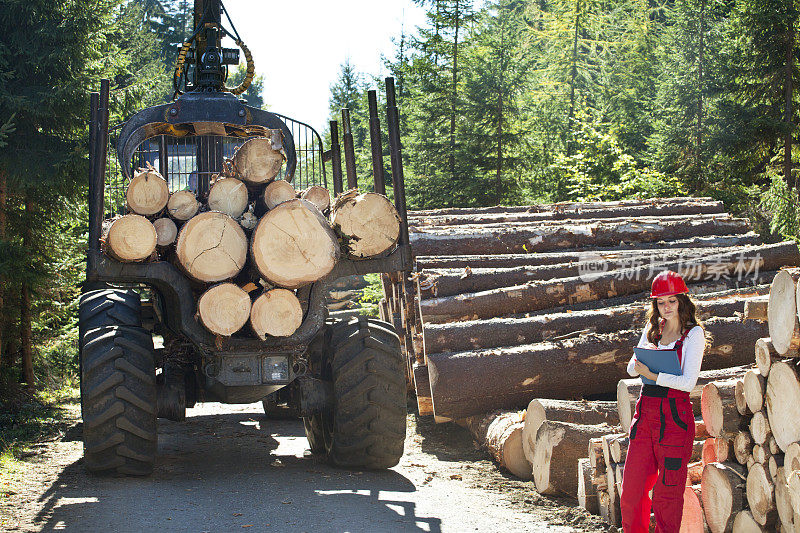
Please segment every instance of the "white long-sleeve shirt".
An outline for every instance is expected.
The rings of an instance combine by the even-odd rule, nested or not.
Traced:
[[[681,375],[675,375],[664,373],[658,373],[656,384],[660,386],[667,387],[688,392],[692,391],[698,378],[705,348],[705,338],[703,329],[695,325],[688,333],[683,343],[681,362]],[[660,342],[657,346],[648,341],[647,337],[650,327],[650,322],[645,327],[637,347],[649,349],[659,349],[666,350],[673,349],[676,341],[664,346]],[[635,355],[630,358],[627,368],[629,375],[635,377],[640,375],[634,370],[635,360]]]

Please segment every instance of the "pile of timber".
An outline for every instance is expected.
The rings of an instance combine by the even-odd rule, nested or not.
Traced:
[[[592,395],[613,394],[642,327],[651,280],[655,273],[668,268],[684,273],[705,317],[715,317],[708,325],[714,339],[704,368],[724,368],[747,363],[751,356],[746,344],[766,335],[765,324],[739,320],[746,300],[765,295],[777,269],[787,265],[800,265],[800,254],[794,242],[764,245],[745,219],[729,217],[721,203],[707,198],[668,198],[614,202],[567,203],[532,206],[410,211],[408,223],[415,266],[412,282],[393,275],[383,275],[384,299],[380,304],[381,316],[407,334],[408,363],[420,415],[434,415],[437,421],[457,420],[499,410],[520,410],[533,398],[577,399]],[[409,303],[399,296],[410,286],[415,298]]]
[[[683,531],[740,532],[800,532],[800,384],[800,322],[798,314],[800,268],[787,268],[776,273],[767,296],[746,300],[744,319],[748,322],[767,322],[769,336],[747,343],[754,353],[755,364],[702,372],[691,395],[696,418],[695,446],[686,489]],[[605,518],[610,524],[619,525],[618,495],[628,435],[609,433],[590,443],[588,454],[576,467],[579,484],[577,497],[582,507]],[[637,378],[620,380],[617,390],[617,408],[622,428],[629,429],[635,401],[641,388],[641,381]],[[615,446],[623,450],[615,459]]]
[[[285,159],[280,130],[274,130],[269,137],[251,138],[241,145],[226,165],[223,173],[213,178],[207,196],[199,197],[190,190],[170,191],[166,180],[151,166],[135,173],[126,188],[127,214],[105,221],[101,247],[107,256],[122,262],[169,261],[176,265],[191,282],[197,302],[197,320],[211,333],[224,338],[241,331],[259,338],[291,336],[300,326],[307,311],[311,285],[327,277],[342,257],[362,259],[385,254],[395,247],[400,231],[399,216],[391,203],[384,195],[345,191],[332,202],[328,189],[316,186],[298,192],[288,180],[276,179]],[[355,291],[334,291],[328,303],[335,308],[342,308],[355,297]]]

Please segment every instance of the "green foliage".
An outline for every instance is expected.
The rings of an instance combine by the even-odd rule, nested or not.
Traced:
[[[384,295],[380,278],[380,274],[372,273],[364,276],[368,284],[362,291],[361,295],[356,301],[360,308],[360,314],[371,317],[379,317],[378,304]]]
[[[246,91],[241,95],[246,101],[248,105],[261,109],[266,107],[263,98],[264,79],[262,75],[255,75]],[[246,63],[242,63],[234,70],[230,73],[226,85],[232,88],[236,87],[245,79],[247,67]]]
[[[789,189],[779,173],[773,170],[769,172],[770,178],[770,186],[761,202],[761,206],[769,215],[770,222],[769,227],[770,231],[785,238],[800,240],[800,214],[798,194],[797,189]]]

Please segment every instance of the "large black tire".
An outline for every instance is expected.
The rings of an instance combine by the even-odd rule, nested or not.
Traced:
[[[89,471],[99,474],[149,475],[152,471],[157,447],[157,409],[153,342],[151,334],[142,328],[125,326],[107,326],[88,330],[85,334],[81,365],[84,454],[85,465]]]
[[[354,468],[385,469],[396,465],[403,454],[406,423],[406,397],[405,364],[400,348],[400,341],[392,326],[384,322],[364,317],[354,317],[349,320],[338,322],[330,327],[328,349],[325,357],[334,386],[334,410],[311,419],[312,433],[315,439],[321,435],[330,461],[336,465]]]
[[[87,331],[96,328],[110,326],[122,326],[141,327],[141,306],[139,294],[133,290],[111,289],[101,289],[87,292],[81,295],[79,302],[79,342],[82,348],[83,338]]]

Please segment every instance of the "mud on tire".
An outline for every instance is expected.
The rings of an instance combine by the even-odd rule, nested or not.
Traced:
[[[152,473],[157,441],[156,394],[153,342],[150,333],[140,327],[120,326],[107,326],[87,330],[84,336],[81,365],[84,459],[87,470],[99,474],[147,475]]]
[[[324,437],[329,459],[338,466],[378,469],[390,468],[398,463],[403,453],[406,422],[406,401],[405,364],[400,349],[399,339],[390,324],[363,317],[355,317],[330,326],[327,359],[334,386],[335,406],[332,412],[315,421]]]

